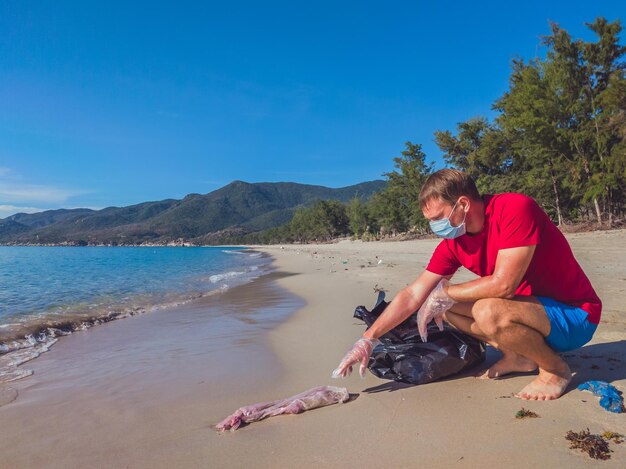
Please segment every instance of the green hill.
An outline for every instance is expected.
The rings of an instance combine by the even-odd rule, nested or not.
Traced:
[[[81,209],[67,210],[51,210],[33,214],[20,213],[0,220],[0,244],[116,244],[120,245],[180,241],[203,244],[220,237],[215,235],[222,232],[235,232],[243,234],[271,228],[288,222],[297,208],[309,205],[317,200],[334,199],[346,202],[355,197],[367,199],[385,186],[385,181],[372,181],[337,189],[320,186],[291,183],[248,183],[241,181],[236,181],[208,194],[190,194],[181,200],[169,199],[123,207],[110,207],[100,210]]]

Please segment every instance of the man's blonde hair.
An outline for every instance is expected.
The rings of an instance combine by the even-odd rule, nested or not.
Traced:
[[[432,199],[440,199],[454,205],[460,196],[466,196],[473,200],[481,200],[481,197],[472,178],[467,174],[461,171],[453,169],[442,169],[432,174],[427,178],[420,191],[419,196],[419,203],[422,210]]]

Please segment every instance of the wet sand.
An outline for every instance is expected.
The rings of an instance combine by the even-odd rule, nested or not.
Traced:
[[[263,337],[303,304],[302,300],[276,285],[276,279],[284,275],[275,273],[223,293],[174,308],[160,310],[112,322],[63,338],[47,353],[23,365],[34,370],[34,376],[3,385],[6,404],[0,408],[0,468],[49,467],[181,467],[193,467],[209,457],[206,444],[207,434],[214,435],[211,427],[227,410],[240,405],[240,398],[253,399],[280,376],[280,367]],[[192,447],[205,449],[197,453]]]
[[[329,245],[277,246],[260,248],[275,257],[275,264],[285,277],[268,280],[264,290],[277,292],[276,284],[307,302],[285,322],[265,325],[268,331],[237,343],[227,352],[228,362],[216,362],[205,332],[211,322],[201,314],[180,315],[179,336],[166,335],[165,315],[146,315],[112,323],[63,339],[52,351],[31,363],[36,374],[12,385],[20,392],[16,400],[0,408],[2,467],[349,467],[503,467],[623,467],[626,460],[626,444],[610,444],[614,452],[609,461],[596,461],[570,448],[564,437],[568,430],[612,431],[626,434],[626,416],[604,412],[595,396],[575,390],[576,384],[591,379],[607,380],[624,392],[626,387],[626,230],[568,235],[575,254],[604,302],[603,320],[591,344],[566,356],[576,376],[566,395],[554,402],[527,402],[510,397],[532,379],[528,374],[495,381],[477,380],[470,374],[420,386],[409,386],[378,379],[369,373],[363,381],[357,376],[335,381],[329,375],[346,351],[364,330],[364,325],[351,317],[356,305],[371,306],[376,299],[375,288],[387,289],[389,299],[425,267],[437,240],[378,243],[345,242]],[[293,416],[276,417],[220,436],[210,427],[241,405],[285,397],[324,384],[345,386],[358,396],[354,401]],[[514,415],[523,407],[537,413],[541,418],[518,420]],[[487,365],[497,359],[497,352],[489,350]],[[470,279],[473,275],[462,271],[456,279]]]

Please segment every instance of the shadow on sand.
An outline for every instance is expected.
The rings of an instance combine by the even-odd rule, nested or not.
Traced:
[[[560,354],[570,367],[574,375],[571,383],[566,392],[573,390],[580,384],[590,380],[599,380],[611,383],[615,381],[626,379],[626,339],[621,341],[595,344],[589,345],[573,351]],[[451,377],[438,380],[440,382],[472,376],[477,376],[498,360],[501,355],[496,349],[488,346],[486,360],[482,364]],[[415,385],[391,381],[387,381],[379,385],[365,389],[362,391],[368,393],[391,392],[407,388]],[[536,373],[523,373],[530,376]],[[522,373],[518,373],[511,376],[518,376]]]
[[[584,382],[590,380],[598,380],[605,381],[610,383],[616,381],[626,379],[626,339],[621,341],[595,344],[589,345],[579,349],[561,354],[561,355],[568,363],[574,375],[570,388],[575,387]]]

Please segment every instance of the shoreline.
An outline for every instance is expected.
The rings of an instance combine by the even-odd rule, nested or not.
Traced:
[[[221,247],[228,248],[258,246],[260,249],[264,247],[270,247],[273,245],[224,244],[195,244],[191,241],[183,239],[173,240],[153,243],[147,242],[136,244],[102,243],[94,243],[82,240],[65,241],[54,243],[26,243],[8,242],[0,243],[0,247]],[[596,222],[587,222],[565,223],[557,228],[565,235],[622,231],[626,230],[623,220],[618,220],[615,226],[610,227],[604,226],[598,227]],[[385,237],[366,242],[380,243],[395,242],[418,241],[437,239],[436,235],[431,233],[423,234],[416,234],[409,232],[405,232],[392,237]],[[314,242],[299,245],[318,245],[335,244],[353,239],[349,237],[334,238],[324,243]],[[359,242],[362,240],[354,240]]]
[[[276,287],[300,298],[298,309],[263,332],[261,341],[243,339],[225,352],[229,363],[213,363],[203,341],[189,343],[183,335],[159,358],[140,353],[126,371],[103,372],[97,360],[92,363],[105,377],[100,389],[81,389],[79,367],[67,379],[72,388],[63,387],[62,379],[46,383],[39,380],[37,372],[17,401],[0,408],[0,418],[7,427],[18,432],[0,440],[0,450],[10,467],[42,465],[46,467],[183,467],[249,465],[256,467],[379,467],[452,466],[515,467],[562,465],[585,468],[595,463],[585,455],[572,451],[564,437],[566,430],[626,433],[623,415],[606,413],[598,404],[598,398],[571,388],[560,400],[546,402],[525,402],[510,397],[532,379],[528,374],[495,381],[476,380],[470,373],[421,386],[409,386],[376,378],[369,373],[362,381],[356,372],[346,380],[330,379],[330,372],[366,327],[351,316],[358,304],[371,308],[376,298],[375,288],[388,290],[388,300],[416,276],[426,264],[438,240],[419,240],[394,243],[366,243],[346,241],[335,244],[268,246],[253,247],[272,256]],[[567,355],[568,363],[577,374],[574,384],[582,380],[604,379],[622,390],[626,390],[626,359],[622,358],[626,340],[625,291],[626,231],[567,235],[577,257],[605,304],[601,326],[590,345]],[[278,416],[220,436],[211,427],[240,406],[282,398],[322,385],[342,386],[359,396],[349,403],[322,408],[296,416]],[[155,331],[160,321],[156,315],[141,315],[92,330],[98,340],[77,340],[63,345],[64,355],[47,354],[34,362],[41,370],[93,351],[94,342],[115,343],[120,324],[127,322],[139,331]],[[622,467],[626,458],[626,445],[612,445],[612,459],[599,463],[604,467]],[[521,422],[513,416],[523,407],[540,414],[539,418]],[[187,330],[197,330],[203,322],[190,314]],[[125,350],[118,345],[107,350],[113,358]],[[222,374],[210,377],[207,366],[213,366]],[[460,272],[454,279],[471,279],[469,272]],[[498,356],[490,349],[485,367]],[[162,338],[157,333],[148,340],[158,343]],[[55,427],[54,436],[45,428],[46,424]],[[180,356],[190,347],[193,353]]]
[[[265,340],[267,330],[275,327],[302,305],[301,299],[277,285],[276,280],[285,274],[274,271],[249,283],[231,289],[223,294],[170,309],[111,322],[87,332],[71,335],[57,345],[53,353],[44,355],[30,364],[35,375],[0,388],[0,420],[7,431],[0,440],[3,467],[166,467],[168,448],[162,440],[178,433],[197,438],[206,438],[206,432],[238,404],[241,394],[251,399],[281,377],[281,370]]]
[[[0,374],[0,389],[32,375],[32,371],[23,369],[22,365],[37,359],[43,354],[51,351],[54,345],[76,334],[84,334],[93,331],[95,326],[103,326],[120,320],[156,314],[176,314],[177,310],[205,308],[227,303],[234,302],[234,298],[246,296],[245,292],[247,288],[254,290],[265,284],[273,284],[283,275],[272,267],[272,260],[270,255],[249,249],[247,252],[258,252],[261,256],[269,258],[269,264],[264,264],[259,276],[248,278],[233,285],[223,285],[227,288],[217,288],[192,295],[186,298],[171,302],[154,304],[150,306],[138,307],[120,311],[114,310],[101,315],[95,315],[69,316],[57,322],[43,326],[33,325],[26,336],[10,337],[0,342],[0,365],[6,362],[12,362],[19,372],[14,379],[2,380]],[[259,310],[266,308],[266,304],[262,302],[257,306]],[[285,292],[284,303],[291,303],[287,298],[290,294]],[[247,305],[253,311],[255,306]]]
[[[107,323],[161,310],[170,310],[217,295],[223,294],[228,289],[251,283],[258,278],[272,273],[271,258],[262,252],[244,248],[238,250],[259,259],[257,263],[247,267],[234,267],[245,271],[226,271],[206,276],[214,288],[201,290],[178,291],[134,292],[126,294],[123,299],[113,300],[93,308],[86,307],[80,299],[65,304],[63,314],[59,314],[54,310],[43,313],[1,318],[10,322],[0,326],[0,385],[28,377],[33,373],[21,366],[47,352],[61,339],[78,332],[83,332]],[[98,295],[92,295],[96,302]]]

